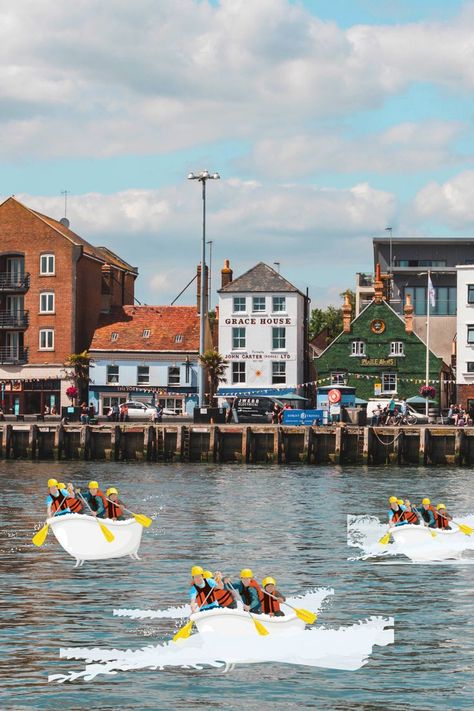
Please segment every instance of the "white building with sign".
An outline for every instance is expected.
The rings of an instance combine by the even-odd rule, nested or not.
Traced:
[[[227,260],[222,273],[222,285],[219,291],[219,351],[229,363],[226,382],[220,384],[218,394],[225,396],[251,394],[267,395],[295,392],[309,379],[307,372],[307,347],[306,326],[308,317],[309,299],[275,270],[261,262],[235,280]]]

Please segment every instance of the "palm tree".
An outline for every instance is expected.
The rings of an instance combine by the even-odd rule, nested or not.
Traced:
[[[228,362],[215,350],[208,350],[203,355],[199,355],[199,363],[206,369],[209,394],[209,402],[212,406],[214,396],[217,390],[219,383],[225,381],[226,378],[225,373]]]
[[[83,352],[70,354],[64,364],[66,368],[71,369],[72,370],[66,370],[66,376],[76,387],[78,391],[79,402],[88,401],[88,386],[91,379],[89,373],[90,368],[94,367],[91,355],[85,349]]]

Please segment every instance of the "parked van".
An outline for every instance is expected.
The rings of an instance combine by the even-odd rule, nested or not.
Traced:
[[[367,405],[367,422],[370,426],[372,416],[379,404],[382,410],[387,406],[391,400],[391,398],[373,398],[375,399],[370,399]],[[429,421],[426,415],[418,412],[407,402],[408,413],[407,411],[407,418],[408,424],[428,424]],[[399,412],[402,404],[401,400],[396,399],[395,402]]]
[[[240,396],[235,399],[233,406],[236,412],[238,422],[256,422],[271,423],[274,406],[276,401],[282,408],[282,403],[275,398],[264,396]]]

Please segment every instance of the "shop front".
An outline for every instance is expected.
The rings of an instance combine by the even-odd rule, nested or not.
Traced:
[[[11,380],[5,380],[0,382],[1,395],[0,397],[2,410],[6,414],[59,414],[60,410],[61,379],[45,378],[47,379]]]

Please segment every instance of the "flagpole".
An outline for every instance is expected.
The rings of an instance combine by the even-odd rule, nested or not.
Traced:
[[[427,388],[429,385],[429,360],[430,324],[430,281],[431,283],[430,275],[430,271],[428,268],[427,277],[427,320],[426,343],[426,361],[425,380],[425,384]],[[427,395],[425,406],[425,412],[427,418],[428,416],[428,405],[429,399]]]

